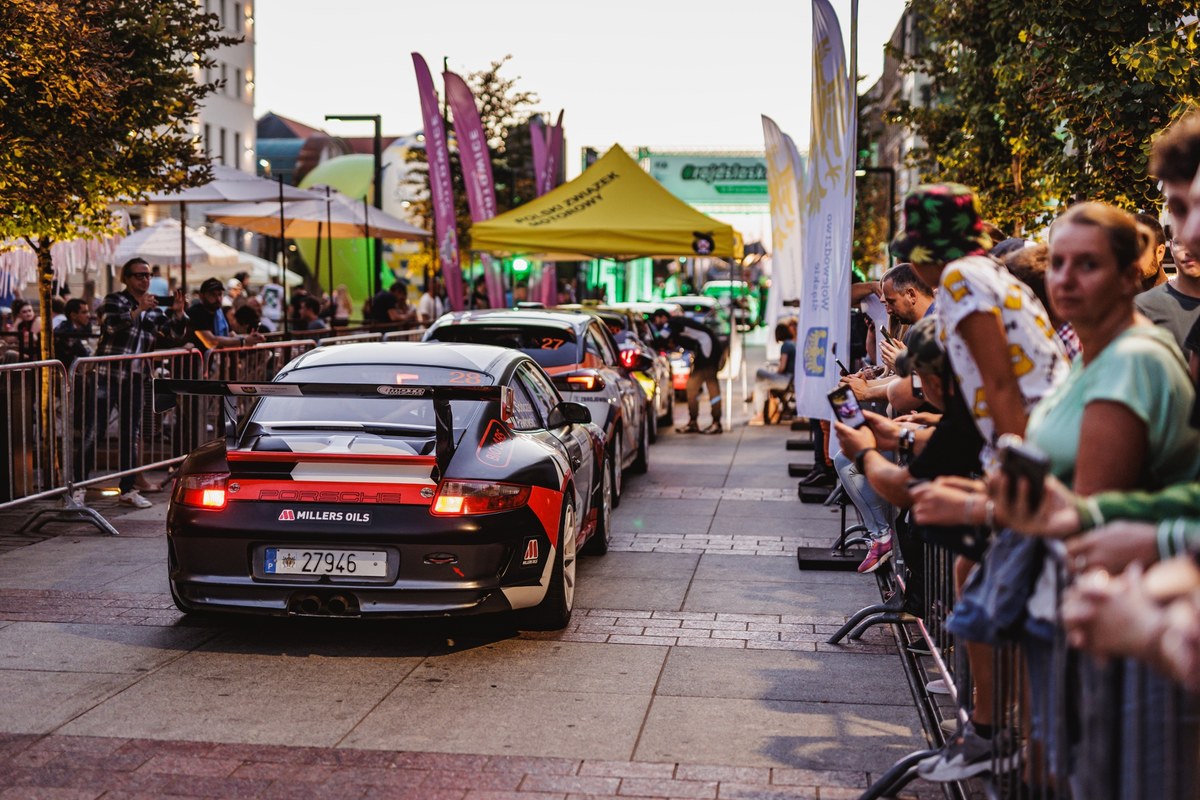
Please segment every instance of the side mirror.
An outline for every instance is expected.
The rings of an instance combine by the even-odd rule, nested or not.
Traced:
[[[584,424],[592,421],[590,409],[582,404],[570,401],[562,401],[550,412],[546,427],[553,429],[563,427],[569,424]]]

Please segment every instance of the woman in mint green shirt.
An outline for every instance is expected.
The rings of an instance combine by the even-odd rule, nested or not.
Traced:
[[[1133,300],[1141,286],[1136,260],[1150,243],[1131,215],[1101,203],[1083,203],[1070,208],[1051,228],[1050,262],[1046,275],[1047,294],[1057,315],[1073,325],[1083,346],[1066,379],[1040,401],[1031,413],[1025,438],[1050,458],[1050,472],[1083,496],[1110,490],[1151,489],[1193,478],[1200,467],[1200,433],[1188,424],[1195,393],[1182,355],[1171,335],[1157,328],[1135,310]],[[1057,614],[1057,569],[1049,558],[1028,605],[1029,618],[1023,643],[1032,693],[1033,735],[1053,752],[1057,745],[1047,719],[1056,704],[1052,690],[1053,648],[1042,636],[1052,630]],[[1148,679],[1145,688],[1126,681],[1124,700],[1140,697],[1139,705],[1125,708],[1125,723],[1146,731],[1146,747],[1157,754],[1165,744],[1157,739],[1166,695],[1165,685]],[[1150,786],[1160,779],[1123,762],[1122,775]],[[1063,543],[1053,541],[1050,546],[1064,556]],[[1085,667],[1082,679],[1089,683],[1090,670]],[[1150,787],[1146,796],[1164,796]]]
[[[1050,457],[1052,473],[1082,496],[1113,489],[1152,489],[1194,478],[1200,469],[1200,433],[1187,424],[1195,394],[1182,356],[1173,338],[1136,312],[1132,301],[1140,289],[1136,265],[1145,237],[1130,214],[1097,202],[1075,205],[1055,223],[1051,233],[1051,259],[1046,275],[1047,293],[1058,315],[1074,325],[1083,347],[1066,380],[1044,397],[1031,414],[1025,437]]]

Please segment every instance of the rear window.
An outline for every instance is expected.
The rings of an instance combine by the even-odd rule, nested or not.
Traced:
[[[435,426],[433,403],[429,399],[333,397],[265,397],[260,399],[251,416],[251,421],[264,425],[294,425],[303,423],[306,427],[319,428],[324,424],[333,427],[342,424],[362,423],[375,426],[434,430]],[[495,384],[492,376],[476,371],[424,366],[363,364],[332,366],[293,370],[285,375],[280,382],[305,383],[377,384],[382,385],[487,386]],[[464,428],[481,403],[474,401],[452,401],[451,406],[456,430]]]
[[[484,344],[520,350],[528,355],[544,368],[567,366],[580,363],[579,345],[573,330],[567,328],[533,325],[461,324],[439,326],[428,335],[431,341]]]

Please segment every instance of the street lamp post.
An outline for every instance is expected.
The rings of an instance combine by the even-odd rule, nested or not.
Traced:
[[[373,150],[374,164],[374,179],[373,206],[377,209],[382,209],[382,152],[381,115],[360,115],[326,114],[324,120],[355,121],[372,121],[374,126]],[[378,293],[381,289],[382,263],[382,241],[377,236],[374,240],[374,251],[372,287],[372,294]]]

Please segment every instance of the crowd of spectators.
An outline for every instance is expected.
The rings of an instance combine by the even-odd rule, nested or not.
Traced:
[[[919,185],[904,201],[905,226],[891,250],[902,263],[883,276],[880,290],[893,327],[879,331],[881,364],[842,378],[865,408],[862,426],[835,423],[832,462],[872,541],[859,571],[869,572],[892,560],[897,543],[907,572],[905,610],[925,614],[924,559],[930,547],[953,553],[956,602],[948,627],[963,650],[973,691],[960,695],[966,721],[941,751],[917,765],[921,777],[944,782],[1012,768],[1019,743],[1003,741],[995,718],[994,646],[1018,644],[1032,691],[1023,699],[1033,759],[1050,759],[1073,743],[1055,740],[1047,709],[1067,709],[1074,718],[1062,729],[1077,732],[1086,709],[1054,697],[1055,670],[1087,671],[1097,661],[1066,665],[1054,649],[1057,626],[1064,626],[1068,643],[1089,656],[1125,658],[1152,668],[1157,678],[1119,686],[1128,728],[1153,731],[1165,718],[1169,683],[1200,690],[1200,402],[1200,264],[1192,254],[1200,251],[1200,111],[1175,124],[1153,143],[1151,170],[1165,194],[1167,223],[1091,201],[1064,208],[1038,242],[990,236],[974,191],[956,184]],[[1141,773],[1138,796],[1159,796],[1165,777]]]

